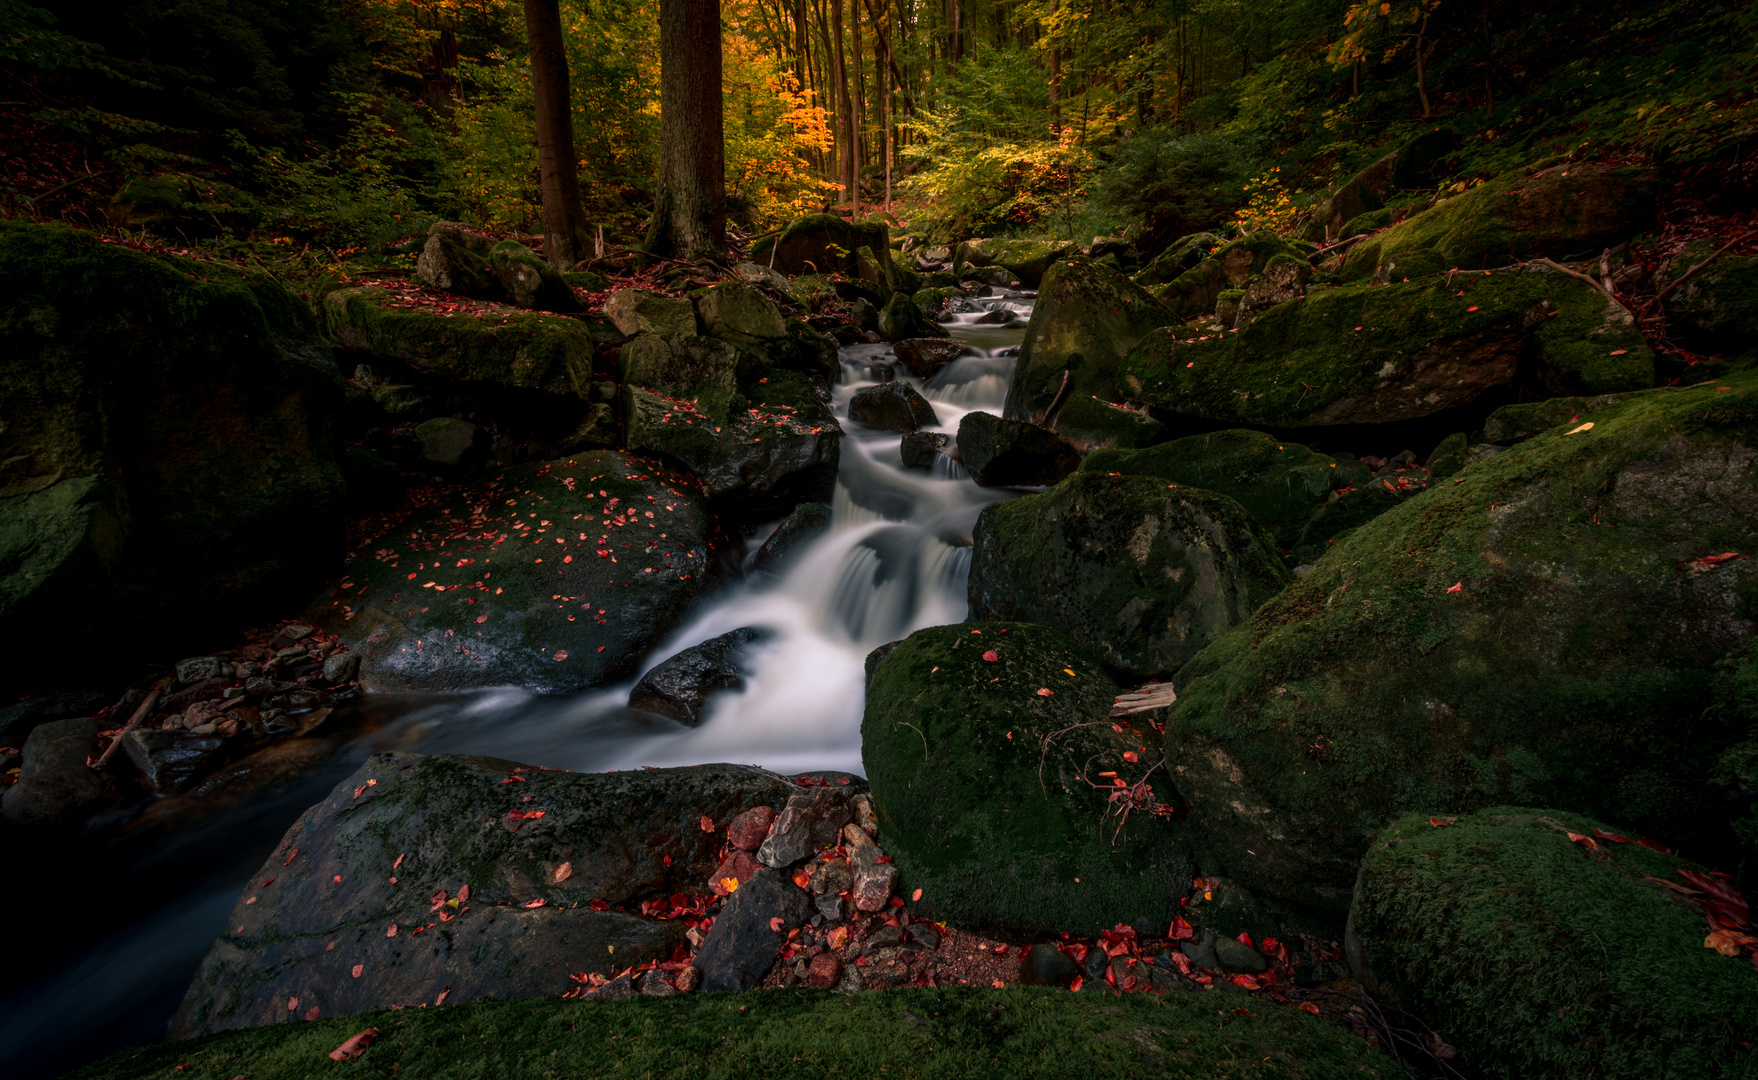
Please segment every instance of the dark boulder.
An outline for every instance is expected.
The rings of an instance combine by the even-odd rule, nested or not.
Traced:
[[[805,502],[796,506],[760,547],[754,559],[754,568],[775,574],[786,564],[791,553],[823,535],[830,527],[833,517],[832,507],[822,502]]]
[[[894,342],[909,339],[947,336],[947,332],[938,324],[927,318],[908,292],[896,292],[878,312],[874,328],[884,340]]]
[[[701,990],[705,992],[751,990],[761,984],[787,940],[788,932],[806,923],[813,913],[810,897],[782,872],[763,868],[728,898],[691,964],[702,972]]]
[[[6,818],[20,824],[38,826],[73,826],[81,823],[93,813],[114,802],[118,788],[108,774],[88,768],[87,761],[99,755],[98,731],[111,729],[113,722],[89,718],[75,718],[45,723],[34,729],[24,743],[21,769],[17,782],[6,789],[0,804]]]
[[[825,786],[813,788],[789,798],[757,852],[757,859],[764,865],[783,870],[826,847],[838,844],[843,828],[853,820],[854,812],[848,793],[839,788]]]
[[[902,438],[900,445],[900,456],[904,468],[930,472],[939,457],[948,456],[952,441],[945,433],[916,431],[907,433]]]
[[[514,240],[497,241],[458,222],[436,222],[431,228],[416,265],[416,278],[436,288],[475,298],[506,303],[519,308],[568,313],[582,310],[578,299],[562,275],[539,256]]]
[[[42,724],[57,720],[90,717],[106,706],[115,703],[114,695],[91,691],[76,691],[29,698],[0,710],[0,746],[21,747],[30,733]]]
[[[967,347],[961,343],[944,338],[927,337],[923,338],[907,338],[896,342],[893,347],[895,355],[900,363],[918,378],[926,380],[932,377],[947,365],[967,352]]]
[[[1272,539],[1229,497],[1198,489],[1172,487],[1155,478],[1079,473],[1046,492],[985,507],[975,527],[968,591],[972,618],[1032,622],[1056,628],[1121,676],[1137,680],[1174,671],[1211,642],[1242,623],[1291,580]]]
[[[223,759],[227,741],[213,734],[203,735],[179,728],[140,728],[122,737],[122,750],[139,771],[142,784],[154,795],[168,794],[184,790]]]
[[[1029,422],[1005,419],[986,412],[970,412],[961,419],[957,440],[959,456],[978,486],[1045,486],[1055,484],[1078,468],[1081,460],[1080,449],[1058,433]]]
[[[744,688],[744,670],[740,663],[741,655],[748,645],[761,641],[769,635],[759,628],[742,627],[691,647],[663,661],[645,673],[630,692],[629,707],[666,716],[690,727],[696,727],[709,698],[719,690],[738,690]]]
[[[886,268],[892,265],[888,226],[875,222],[852,222],[834,215],[817,213],[792,220],[778,233],[758,238],[751,245],[751,261],[769,266],[787,275],[813,274],[828,275],[835,273],[858,276],[860,271],[858,250],[868,248],[876,261]]]
[[[849,407],[849,419],[866,426],[903,433],[938,424],[939,420],[931,404],[908,382],[893,381],[861,389],[854,395]]]

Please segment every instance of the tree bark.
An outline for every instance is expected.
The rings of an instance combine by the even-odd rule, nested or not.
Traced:
[[[718,260],[725,251],[724,162],[721,27],[718,0],[660,0],[661,76],[661,183],[647,248],[650,253],[692,260]]]
[[[832,28],[837,96],[837,111],[839,122],[836,126],[840,133],[841,153],[838,164],[839,178],[845,197],[853,203],[858,197],[856,190],[855,148],[850,136],[856,127],[850,118],[852,111],[844,46],[843,9],[842,0],[831,0]]]
[[[1052,43],[1049,56],[1050,74],[1048,89],[1051,127],[1052,131],[1059,134],[1061,130],[1061,110],[1060,99],[1062,58],[1059,40]],[[1052,0],[1050,11],[1054,15],[1058,9],[1057,0]]]
[[[569,74],[563,43],[558,0],[524,0],[535,108],[535,124],[538,143],[545,257],[559,269],[569,268],[582,257],[588,233],[581,201],[573,128]]]
[[[1425,119],[1431,115],[1431,104],[1426,85],[1424,60],[1425,36],[1428,15],[1425,10],[1421,18],[1416,38],[1416,55],[1415,59],[1418,89]]]

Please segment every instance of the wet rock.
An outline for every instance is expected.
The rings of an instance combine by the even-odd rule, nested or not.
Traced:
[[[811,882],[811,888],[814,894],[820,896],[838,894],[853,888],[855,879],[853,868],[846,857],[834,857],[816,865]]]
[[[947,332],[938,324],[926,318],[909,293],[894,293],[877,315],[875,329],[884,340],[892,342],[903,340],[947,336]]]
[[[986,412],[970,412],[961,419],[958,435],[959,456],[978,486],[1046,486],[1055,484],[1078,468],[1082,457],[1079,447],[1057,433],[1024,421],[1005,419]]]
[[[347,683],[355,678],[359,668],[359,655],[352,652],[343,651],[334,653],[325,658],[322,670],[324,680],[332,684]]]
[[[421,444],[423,459],[434,465],[454,468],[473,462],[480,452],[486,450],[486,436],[474,423],[447,417],[437,417],[416,426],[414,433]]]
[[[167,794],[184,790],[223,761],[226,741],[212,735],[200,735],[190,731],[147,729],[141,728],[122,736],[122,751],[140,772],[143,783],[152,794]]]
[[[1255,949],[1231,937],[1222,935],[1217,937],[1213,944],[1214,954],[1222,968],[1231,971],[1255,974],[1263,972],[1269,965],[1264,956]]]
[[[790,554],[823,535],[831,525],[833,514],[831,506],[821,502],[805,502],[795,507],[758,550],[754,562],[755,569],[777,574],[786,563]]]
[[[790,797],[758,851],[758,859],[766,866],[780,868],[789,866],[836,842],[843,828],[851,820],[852,811],[847,794],[837,788],[815,787]]]
[[[777,815],[775,810],[766,806],[759,806],[746,811],[734,819],[727,828],[728,842],[734,849],[745,852],[755,852],[768,835]]]
[[[924,893],[910,908],[918,916],[972,928],[997,927],[1016,932],[1092,932],[1139,919],[1168,923],[1177,906],[1172,892],[1190,878],[1190,863],[1182,848],[1183,826],[1150,808],[1170,796],[1141,731],[1113,726],[1107,718],[1119,689],[1095,660],[1057,631],[1021,623],[955,624],[918,630],[876,665],[862,723],[862,748],[885,843],[904,880]],[[1084,779],[1103,770],[1136,785],[1146,803],[1122,824],[1106,794]]]
[[[1130,418],[1100,404],[1120,400],[1115,374],[1122,359],[1148,331],[1171,322],[1174,316],[1145,290],[1118,273],[1081,258],[1058,259],[1044,277],[1009,388],[1003,415],[1016,421],[1041,418],[1061,390],[1064,371],[1069,373],[1069,392],[1057,428],[1065,435],[1089,447],[1136,444],[1120,441],[1132,426]]]
[[[835,215],[817,214],[804,216],[790,222],[777,234],[758,238],[751,247],[752,261],[768,265],[787,275],[840,273],[859,277],[860,268],[857,254],[862,247],[868,248],[873,259],[882,264],[881,273],[888,273],[891,261],[888,226],[878,222],[852,222]]]
[[[87,768],[87,759],[97,757],[99,744],[97,732],[110,729],[110,721],[88,718],[75,718],[43,723],[34,729],[24,743],[19,778],[0,798],[0,808],[6,818],[19,824],[37,826],[75,826],[116,799],[116,787],[108,775]]]
[[[727,900],[692,962],[703,974],[702,991],[746,991],[759,985],[775,962],[789,930],[802,926],[812,914],[808,896],[779,871],[764,869],[744,884]]]
[[[944,433],[915,431],[904,434],[901,441],[900,456],[904,467],[921,471],[931,471],[937,458],[942,455],[947,455],[951,446],[951,438]]]
[[[862,389],[855,394],[849,406],[850,419],[865,426],[898,432],[911,432],[923,427],[939,424],[938,418],[932,406],[909,383],[893,381]]]
[[[882,852],[866,833],[851,823],[843,829],[844,842],[848,855],[848,865],[853,875],[850,899],[858,910],[869,912],[881,911],[887,907],[896,887],[899,871],[893,862],[880,862]]]
[[[851,302],[850,307],[851,318],[860,329],[872,333],[877,333],[879,326],[879,310],[874,304],[864,297],[859,297]]]
[[[1592,430],[1556,427],[1470,466],[1458,479],[1419,492],[1338,540],[1310,572],[1183,668],[1167,725],[1167,754],[1210,866],[1262,896],[1340,913],[1375,825],[1415,809],[1467,808],[1531,796],[1679,844],[1712,845],[1719,802],[1701,785],[1721,750],[1744,736],[1741,725],[1708,709],[1713,665],[1752,635],[1742,598],[1758,579],[1758,562],[1699,563],[1705,553],[1744,552],[1757,546],[1758,385],[1737,378],[1721,385],[1630,394],[1594,413]],[[1418,792],[1395,780],[1428,776]]]
[[[282,1021],[290,994],[332,1016],[430,1000],[448,984],[452,1003],[555,995],[570,988],[569,974],[584,971],[606,975],[655,958],[665,960],[683,940],[684,924],[632,915],[645,902],[698,891],[716,865],[720,831],[703,831],[700,820],[724,821],[755,804],[776,806],[798,788],[757,769],[726,765],[593,775],[541,770],[489,758],[380,754],[372,757],[291,828],[248,886],[198,971],[171,1027],[178,1036]]]
[[[817,914],[830,923],[840,922],[845,916],[842,898],[832,891],[816,896],[814,902]]]
[[[112,696],[100,691],[79,691],[29,698],[0,710],[0,746],[21,747],[30,733],[43,724],[57,720],[88,717],[114,702]],[[124,715],[114,722],[119,725],[128,718]]]
[[[683,618],[712,575],[712,519],[700,493],[681,479],[616,451],[593,451],[571,459],[518,466],[420,509],[374,545],[389,556],[359,559],[341,584],[315,601],[310,611],[357,656],[363,689],[431,689],[513,684],[544,692],[572,691],[626,678]],[[246,683],[253,697],[282,690]]]
[[[901,926],[895,925],[882,926],[871,934],[866,941],[867,949],[874,950],[896,948],[904,943],[906,936],[906,930]]]
[[[721,863],[709,877],[708,886],[713,893],[722,897],[730,895],[742,884],[751,880],[762,867],[749,851],[734,850]]]
[[[603,312],[623,335],[650,334],[660,337],[694,336],[699,329],[695,309],[689,300],[637,289],[620,289],[611,293],[604,303]]]
[[[5,379],[0,381],[0,416],[7,418],[0,472],[0,636],[9,646],[0,692],[8,702],[30,687],[102,683],[124,658],[113,643],[144,633],[173,657],[214,626],[257,619],[319,583],[340,549],[343,506],[340,373],[304,302],[266,274],[214,262],[135,250],[59,225],[0,220],[0,325],[6,326]]]
[[[822,989],[833,989],[842,979],[842,962],[834,955],[827,952],[813,957],[808,964],[807,982],[811,986]]]
[[[629,694],[629,707],[666,716],[690,727],[697,727],[708,699],[717,691],[743,689],[745,672],[739,660],[746,647],[770,635],[760,628],[742,627],[682,651],[663,661],[643,675]]]
[[[753,285],[741,281],[718,284],[705,289],[696,297],[696,307],[706,334],[744,349],[753,350],[760,354],[772,349],[788,335],[781,312],[770,298]]]
[[[737,389],[736,376],[739,360],[738,348],[721,340],[690,334],[665,336],[652,333],[640,335],[623,347],[621,354],[621,380],[626,386],[643,388],[663,397],[689,403],[696,412],[710,418],[716,425],[728,423],[730,402]]]
[[[938,949],[942,939],[939,931],[933,923],[922,920],[912,921],[908,928],[909,938],[926,950],[932,951]]]
[[[962,343],[943,338],[926,337],[922,338],[906,338],[895,343],[893,348],[898,361],[918,378],[925,380],[931,378],[947,365],[966,353],[967,349]]]

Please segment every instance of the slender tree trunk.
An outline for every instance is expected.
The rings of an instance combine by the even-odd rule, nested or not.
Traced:
[[[844,41],[842,0],[832,0],[831,5],[837,99],[838,128],[841,134],[842,150],[839,162],[839,178],[846,199],[853,203],[858,199],[855,187],[854,147],[849,137],[855,127],[850,118],[852,113]]]
[[[1051,126],[1052,132],[1061,133],[1061,107],[1060,102],[1062,57],[1059,41],[1054,41],[1049,51],[1050,76],[1048,90]],[[1057,0],[1052,0],[1050,11],[1052,15],[1056,14],[1059,6]]]
[[[865,92],[864,57],[862,41],[860,12],[851,5],[850,14],[851,43],[853,60],[851,67],[851,86],[853,101],[850,115],[851,131],[851,141],[854,159],[854,197],[853,204],[855,217],[859,216],[860,175],[866,160],[863,143],[862,132],[865,125]]]
[[[661,186],[647,247],[651,253],[689,259],[719,259],[725,250],[724,157],[721,30],[718,0],[660,0],[661,72]]]
[[[1426,85],[1424,60],[1425,36],[1428,15],[1425,10],[1419,23],[1416,41],[1416,70],[1419,95],[1421,99],[1424,119],[1431,115],[1431,104]]]
[[[535,125],[538,144],[545,256],[556,268],[569,268],[583,256],[588,232],[581,201],[573,128],[568,66],[563,46],[559,0],[523,0],[530,50],[530,65],[535,104]]]

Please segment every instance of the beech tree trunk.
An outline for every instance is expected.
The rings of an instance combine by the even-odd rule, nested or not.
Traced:
[[[569,73],[563,43],[558,0],[523,0],[529,44],[531,73],[535,103],[535,124],[538,143],[545,257],[558,269],[568,269],[583,256],[588,232],[581,201],[572,119]]]
[[[647,251],[688,260],[719,260],[725,250],[724,145],[721,28],[718,0],[660,0],[661,76],[661,181]]]
[[[844,189],[845,198],[853,203],[858,197],[856,189],[857,174],[855,162],[856,149],[850,136],[858,129],[852,117],[852,104],[844,46],[843,9],[842,0],[833,0],[831,4],[836,86],[838,95],[837,112],[840,121],[837,125],[842,152],[838,165],[840,182]]]

